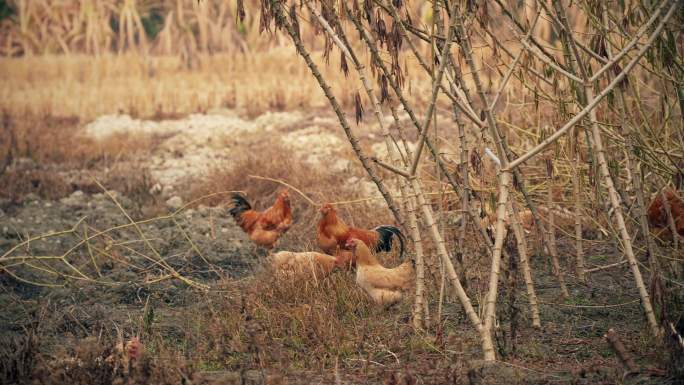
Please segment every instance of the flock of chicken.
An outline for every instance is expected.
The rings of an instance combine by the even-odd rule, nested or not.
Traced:
[[[394,236],[400,241],[400,260],[404,258],[405,238],[398,227],[387,225],[381,225],[371,230],[367,230],[348,226],[337,216],[337,212],[332,204],[326,203],[320,209],[321,216],[317,228],[317,243],[323,252],[303,252],[281,251],[270,255],[271,266],[277,271],[298,273],[311,272],[317,279],[326,276],[336,268],[343,269],[356,269],[356,283],[379,305],[388,306],[401,301],[404,292],[411,286],[414,276],[414,261],[411,259],[394,268],[387,268],[381,265],[374,253],[384,251],[391,251]],[[240,194],[231,195],[233,205],[229,211],[239,225],[256,245],[271,250],[280,236],[288,230],[292,224],[292,210],[288,191],[284,190],[279,193],[275,202],[271,207],[261,212],[254,210],[248,201]],[[666,238],[673,233],[669,230],[673,227],[678,236],[684,236],[684,202],[675,190],[667,190],[655,195],[647,211],[649,222],[656,236],[660,238]],[[530,219],[522,224],[532,223]]]
[[[414,275],[414,260],[404,261],[399,267],[387,268],[382,265],[373,253],[392,250],[393,236],[399,240],[400,250],[400,260],[404,257],[405,238],[400,229],[390,225],[381,225],[371,230],[367,230],[348,226],[337,216],[337,212],[333,206],[327,203],[320,208],[321,216],[317,228],[317,242],[323,252],[303,252],[281,251],[270,255],[271,266],[277,271],[292,273],[313,273],[316,279],[326,276],[336,269],[356,269],[356,283],[379,305],[388,306],[401,301],[404,292],[411,286]],[[292,211],[288,190],[283,190],[278,195],[275,202],[272,206],[261,212],[254,210],[248,201],[240,194],[232,194],[232,207],[229,212],[255,245],[271,250],[280,236],[288,230],[292,224]]]

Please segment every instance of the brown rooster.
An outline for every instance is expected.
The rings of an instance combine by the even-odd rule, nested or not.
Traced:
[[[656,230],[656,234],[660,237],[666,235],[669,237],[668,215],[663,201],[663,194],[665,197],[669,205],[671,214],[674,221],[676,230],[679,236],[684,236],[684,202],[681,197],[679,197],[676,191],[669,189],[662,194],[658,193],[653,199],[647,211],[649,223]]]
[[[377,305],[388,306],[397,303],[403,298],[403,292],[409,288],[414,279],[414,260],[406,261],[397,267],[393,268],[384,268],[366,245],[364,241],[354,238],[350,238],[347,242],[346,247],[352,250],[356,264],[356,282],[373,300]]]
[[[290,204],[289,193],[287,190],[283,190],[278,195],[274,204],[267,209],[261,212],[253,210],[251,205],[242,195],[235,193],[231,195],[233,206],[229,211],[240,227],[248,234],[250,239],[257,245],[269,249],[273,248],[280,235],[288,230],[292,223],[292,212]]]
[[[375,252],[386,251],[391,251],[392,245],[392,237],[395,236],[399,239],[400,247],[400,259],[403,258],[405,238],[400,229],[394,226],[386,225],[379,226],[371,230],[366,230],[348,226],[338,218],[336,210],[331,204],[325,203],[320,210],[322,217],[318,223],[317,236],[319,247],[328,254],[339,256],[340,255],[348,257],[352,255],[343,251],[338,249],[345,248],[349,239],[354,238],[358,239],[362,241]]]

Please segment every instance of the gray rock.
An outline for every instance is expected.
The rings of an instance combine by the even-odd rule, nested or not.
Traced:
[[[183,205],[183,200],[178,196],[174,196],[172,197],[166,201],[166,205],[171,209],[176,210],[182,207]]]
[[[171,198],[174,196],[175,192],[173,187],[168,185],[164,186],[163,185],[162,193],[162,197],[167,198]]]
[[[153,195],[157,195],[161,193],[163,190],[162,185],[159,183],[155,183],[151,188],[149,191],[149,193]]]
[[[24,200],[23,198],[24,203],[30,203],[37,202],[40,198],[34,193],[28,193],[30,194],[25,195]]]
[[[31,158],[21,157],[23,158],[19,158],[15,159],[11,167],[12,170],[18,172],[24,171],[33,170],[38,168],[38,164],[32,159]]]
[[[85,195],[81,190],[77,190],[67,197],[61,199],[60,202],[63,204],[70,206],[76,206],[85,205]]]
[[[469,385],[528,384],[533,384],[546,383],[544,379],[540,377],[537,373],[523,370],[522,369],[497,362],[488,362],[480,360],[474,360],[469,362],[468,369],[468,373]]]

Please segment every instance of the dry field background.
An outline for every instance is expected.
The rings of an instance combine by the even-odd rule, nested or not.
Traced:
[[[581,175],[586,269],[597,269],[585,283],[576,273],[574,229],[564,217],[557,218],[558,249],[570,296],[561,295],[552,260],[543,253],[539,234],[529,233],[531,260],[544,328],[531,328],[524,285],[514,258],[504,260],[494,340],[499,363],[494,367],[482,365],[479,341],[450,286],[440,296],[440,277],[429,282],[428,309],[434,321],[421,331],[411,325],[412,295],[394,309],[377,309],[355,285],[353,273],[340,272],[323,281],[279,281],[262,268],[263,257],[227,215],[227,191],[244,191],[259,209],[269,206],[284,180],[317,203],[338,202],[341,215],[351,225],[370,227],[395,220],[355,156],[323,92],[284,32],[260,31],[260,1],[244,1],[247,17],[239,23],[238,1],[152,0],[0,1],[0,306],[0,383],[480,383],[677,383],[682,355],[658,348],[660,341],[650,335],[604,192],[587,143],[580,139],[580,161],[574,160],[569,139],[522,168],[533,202],[547,205],[549,182],[546,159],[553,159],[555,205],[565,210],[573,210],[573,175]],[[652,279],[645,240],[639,229],[633,181],[640,178],[648,200],[669,182],[676,186],[684,168],[684,129],[681,110],[682,58],[667,59],[668,49],[683,52],[681,24],[670,22],[665,36],[629,76],[626,118],[612,94],[597,110],[613,177],[626,204],[628,227],[660,319],[682,319],[682,244],[660,243],[659,259],[667,272],[662,281]],[[521,73],[513,75],[496,108],[497,121],[517,156],[538,144],[577,111],[572,88],[552,74],[541,80]],[[465,288],[482,317],[488,285],[490,255],[472,223],[460,244],[460,197],[452,192],[436,165],[425,160],[418,172],[450,253],[454,254]],[[344,73],[337,48],[327,58],[323,33],[303,7],[299,8],[301,37],[351,122],[360,96],[365,116],[352,126],[365,153],[387,159],[381,129],[355,70]],[[450,99],[439,94],[431,136],[452,176],[458,177],[461,147],[467,149],[478,205],[491,212],[496,206],[498,187],[493,163],[485,156],[482,129],[467,124],[466,144],[461,142]],[[488,97],[497,91],[519,45],[493,2],[472,2],[478,11],[472,14],[474,53]],[[295,224],[277,246],[284,250],[314,250],[318,208],[294,192]],[[421,119],[431,99],[432,80],[405,46],[401,52],[405,94]],[[638,377],[627,374],[602,335],[614,327],[643,371]],[[586,1],[567,8],[572,27],[586,42],[593,42],[586,14]],[[534,34],[559,59],[563,48],[548,19],[542,18]],[[416,23],[428,31],[433,21],[432,3],[412,1],[404,5]],[[132,364],[117,348],[137,335],[146,349],[143,358]],[[418,139],[407,113],[399,108],[399,118],[413,147]],[[458,48],[454,49],[466,89],[476,87]],[[639,176],[629,172],[627,143],[636,142]],[[376,170],[399,200],[399,180],[381,167]],[[534,16],[518,2],[503,2],[522,19]],[[364,46],[349,22],[344,29],[360,53]],[[503,46],[496,47],[481,21],[485,17]],[[620,7],[642,9],[641,23],[653,5],[631,3]],[[438,249],[432,240],[424,240],[426,256],[434,259]],[[509,254],[518,255],[511,235],[503,245]],[[385,264],[398,264],[394,254],[382,255]],[[430,58],[430,45],[420,44],[420,53]],[[364,52],[360,60],[369,68],[372,57]],[[512,191],[515,201],[524,202],[519,190]],[[398,102],[384,104],[386,116]],[[396,130],[395,122],[387,117],[384,124]],[[619,128],[635,127],[636,137]],[[672,20],[684,20],[681,9]],[[624,21],[631,28],[640,21]]]

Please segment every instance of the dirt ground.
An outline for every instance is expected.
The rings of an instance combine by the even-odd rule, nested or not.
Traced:
[[[571,297],[563,301],[548,259],[533,257],[536,290],[541,302],[542,329],[531,328],[522,278],[518,276],[513,297],[510,283],[501,284],[496,340],[499,362],[488,366],[479,361],[480,346],[455,297],[447,293],[442,323],[429,334],[415,333],[409,324],[410,301],[388,311],[371,310],[367,299],[355,288],[350,273],[338,273],[310,303],[290,292],[281,298],[293,313],[303,306],[317,311],[320,301],[344,288],[345,302],[362,310],[339,313],[338,323],[349,330],[339,332],[339,347],[316,347],[327,354],[319,357],[305,357],[317,339],[286,335],[287,328],[261,322],[265,348],[255,351],[245,349],[233,361],[192,353],[193,346],[217,333],[203,317],[218,306],[226,320],[245,310],[243,291],[263,276],[264,253],[253,246],[227,213],[226,205],[193,204],[186,207],[188,188],[207,175],[212,164],[232,165],[249,151],[257,151],[269,133],[279,132],[279,143],[301,162],[360,180],[362,176],[331,116],[297,113],[267,114],[249,122],[225,110],[211,115],[194,115],[177,121],[140,121],[124,116],[103,117],[84,126],[85,134],[103,140],[116,133],[155,135],[155,146],[142,158],[109,165],[151,175],[147,193],[133,194],[115,183],[108,185],[111,197],[83,181],[89,176],[105,177],[107,170],[52,169],[69,180],[72,191],[53,201],[31,193],[18,202],[0,201],[0,254],[30,237],[72,229],[69,233],[33,241],[11,255],[60,256],[95,231],[108,231],[91,246],[112,255],[92,262],[85,246],[73,258],[74,270],[50,259],[12,269],[16,276],[0,272],[0,334],[4,379],[41,378],[37,373],[20,377],[21,367],[63,368],[64,356],[87,361],[83,352],[90,342],[104,346],[118,336],[141,335],[154,365],[186,365],[174,372],[186,383],[318,383],[457,384],[520,383],[555,384],[669,383],[672,379],[663,374],[668,358],[665,351],[654,348],[627,264],[593,273],[587,283],[580,283],[572,273],[573,243],[561,237],[559,247]],[[617,330],[644,373],[628,376],[603,337],[610,327]],[[620,261],[620,254],[610,240],[586,241],[587,264],[591,267]],[[278,248],[315,249],[315,245],[301,241],[316,219],[301,216],[301,232],[285,236]],[[211,289],[202,291],[172,277],[168,280],[149,258],[154,250],[173,271]],[[474,253],[464,264],[471,277],[481,274],[488,261]],[[28,348],[27,335],[38,336],[34,361],[17,356],[18,347]],[[249,326],[223,326],[220,333],[252,336]],[[353,186],[359,197],[376,194],[372,183],[366,182]],[[476,305],[481,297],[483,279],[470,282],[469,289]],[[124,227],[132,217],[136,220],[151,217],[147,206],[155,206],[154,214],[162,219]],[[269,317],[268,310],[246,304],[251,318]],[[358,347],[339,353],[348,335],[356,335]],[[380,144],[377,128],[370,127],[362,134]],[[268,303],[258,284],[249,297]],[[79,277],[77,271],[84,271],[97,282]],[[357,335],[365,328],[378,334]],[[184,209],[171,217],[163,217],[180,208]],[[60,274],[46,273],[48,266]],[[44,167],[26,162],[28,168]],[[381,146],[370,146],[380,154]]]

